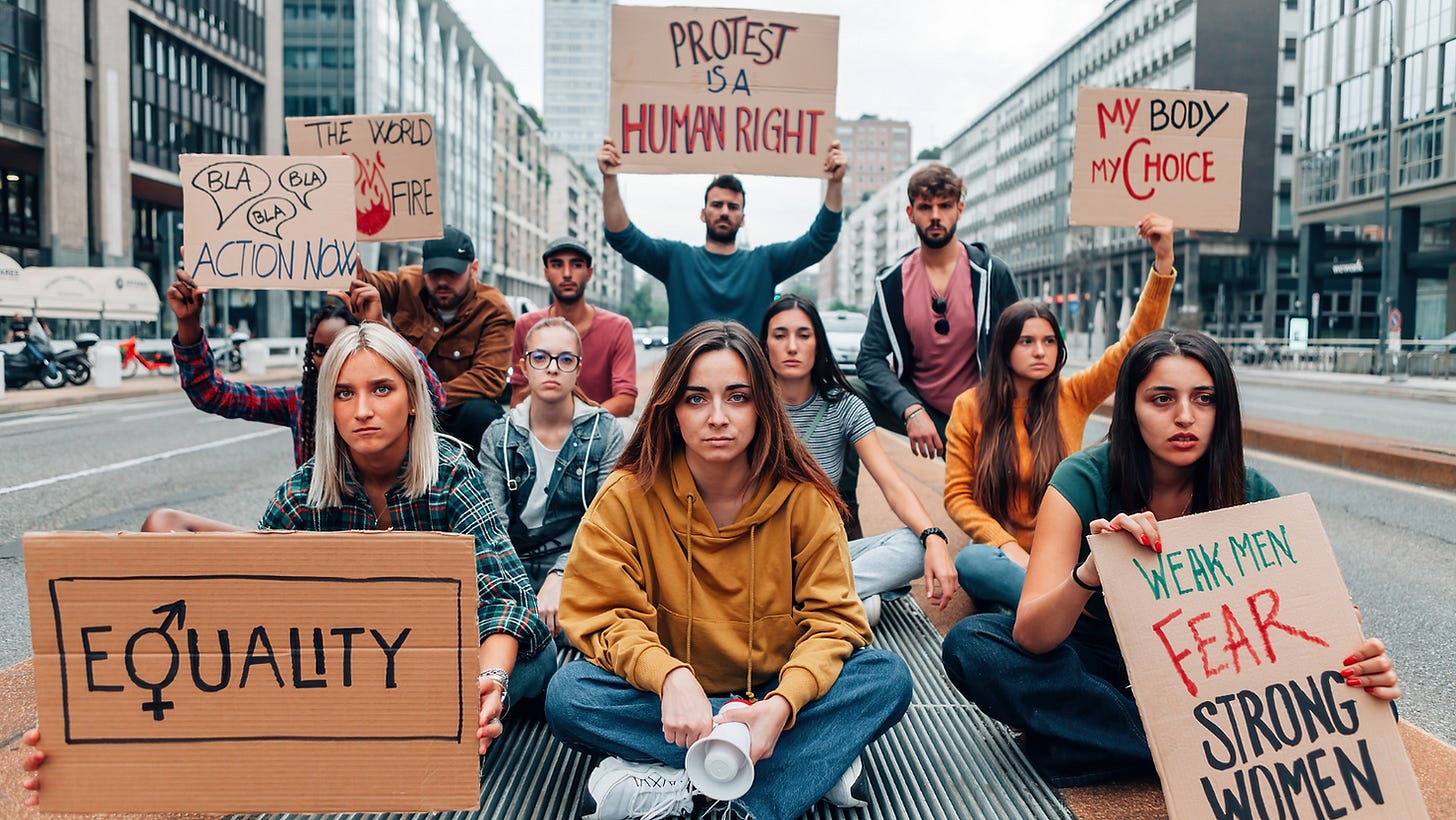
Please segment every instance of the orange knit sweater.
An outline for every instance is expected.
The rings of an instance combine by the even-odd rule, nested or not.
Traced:
[[[957,396],[947,430],[944,502],[948,514],[970,536],[972,542],[1000,547],[1013,541],[1030,551],[1037,512],[1031,508],[1031,489],[1027,481],[1033,463],[1026,422],[1026,399],[1018,399],[1013,406],[1018,455],[1017,474],[1022,480],[1011,500],[1008,521],[998,522],[979,506],[973,494],[974,467],[977,462],[981,424],[975,387]],[[1177,270],[1165,276],[1152,270],[1123,337],[1087,369],[1060,380],[1058,422],[1067,453],[1080,451],[1087,421],[1094,409],[1113,393],[1120,365],[1133,344],[1162,325],[1171,297]]]

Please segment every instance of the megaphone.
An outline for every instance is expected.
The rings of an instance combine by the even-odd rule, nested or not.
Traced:
[[[750,733],[747,725],[739,722],[725,722],[717,725],[710,734],[699,739],[687,750],[685,768],[690,781],[697,790],[710,799],[726,801],[739,798],[749,790],[754,780],[754,767],[750,754]],[[736,699],[727,702],[719,709],[719,714],[751,705],[744,700]]]

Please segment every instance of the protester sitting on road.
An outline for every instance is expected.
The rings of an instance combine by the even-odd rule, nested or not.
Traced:
[[[759,820],[795,819],[823,796],[839,806],[863,806],[854,788],[863,771],[857,756],[904,714],[911,693],[908,669],[899,656],[869,647],[870,631],[854,589],[837,494],[831,482],[798,442],[777,397],[768,363],[752,334],[736,322],[708,321],[693,327],[669,349],[641,420],[619,463],[578,529],[563,583],[560,621],[585,658],[563,666],[547,688],[546,717],[555,736],[574,748],[608,756],[589,776],[587,802],[598,820],[683,813],[692,808],[692,791],[684,769],[686,748],[713,729],[715,712],[733,693],[752,703],[715,719],[747,724],[755,773],[752,787],[730,807]]]
[[[959,582],[979,608],[1013,611],[1020,597],[1039,506],[1054,469],[1070,453],[1080,451],[1089,415],[1112,394],[1123,358],[1134,343],[1163,324],[1177,275],[1173,263],[1173,225],[1170,219],[1149,213],[1137,227],[1152,248],[1156,260],[1123,337],[1088,368],[1064,379],[1060,375],[1068,353],[1056,315],[1046,306],[1026,299],[1004,309],[994,330],[981,382],[957,397],[947,429],[945,482],[943,488],[945,510],[972,539],[955,557]]]
[[[979,613],[961,621],[945,637],[942,654],[949,680],[985,713],[1024,732],[1023,750],[1053,786],[1084,785],[1151,771],[1152,759],[1101,589],[1100,576],[1085,535],[1123,530],[1152,550],[1161,551],[1158,521],[1277,497],[1277,490],[1255,470],[1245,467],[1237,386],[1228,358],[1214,339],[1200,332],[1156,330],[1132,347],[1118,377],[1108,442],[1068,456],[1055,470],[1041,505],[1024,589],[1016,616]],[[1345,682],[1385,701],[1399,697],[1398,678],[1380,640],[1367,638],[1340,670]]]
[[[834,358],[820,314],[811,299],[790,293],[775,301],[765,314],[758,338],[769,361],[794,432],[832,482],[839,483],[847,447],[852,447],[867,467],[898,518],[907,526],[879,535],[851,540],[849,546],[856,590],[864,602],[871,626],[877,624],[882,595],[904,594],[913,578],[923,577],[928,600],[944,609],[958,587],[945,533],[937,527],[887,455],[876,434],[876,425],[862,399],[851,389]]]
[[[330,292],[344,304],[325,303],[309,320],[300,386],[267,387],[228,380],[220,375],[200,320],[207,289],[197,286],[184,270],[179,269],[166,295],[168,304],[177,319],[177,330],[172,341],[181,384],[195,408],[219,416],[288,426],[292,432],[295,466],[300,466],[314,455],[314,417],[317,404],[317,380],[320,364],[335,337],[346,327],[359,325],[361,319],[378,321],[382,314],[378,290],[356,279],[349,292]],[[417,349],[414,354],[422,366],[429,386],[429,393],[436,413],[445,407],[444,388]]]
[[[506,518],[511,541],[536,591],[539,613],[553,635],[560,635],[558,618],[562,577],[580,519],[613,469],[624,448],[624,434],[612,413],[579,395],[577,378],[584,364],[581,339],[575,327],[563,317],[547,317],[536,322],[523,338],[523,354],[516,365],[530,389],[527,398],[487,428],[477,456],[485,486],[496,510]]]

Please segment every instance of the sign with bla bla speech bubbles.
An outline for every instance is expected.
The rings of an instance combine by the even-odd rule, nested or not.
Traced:
[[[1233,232],[1239,230],[1245,124],[1248,100],[1245,94],[1220,91],[1082,87],[1078,89],[1072,189],[1069,222],[1074,225],[1133,226],[1150,211],[1170,217],[1178,228]]]
[[[439,238],[443,235],[434,121],[429,113],[350,115],[327,117],[288,117],[285,122],[289,153],[294,156],[347,156],[352,159],[357,235],[358,241],[392,241]]]
[[[325,290],[346,290],[354,275],[356,244],[353,211],[353,164],[348,156],[307,157],[184,154],[179,159],[183,189],[185,268],[199,286],[217,288]]]
[[[739,9],[613,6],[609,135],[623,156],[619,170],[625,173],[736,173],[823,177],[823,160],[836,136],[835,113],[839,17]]]

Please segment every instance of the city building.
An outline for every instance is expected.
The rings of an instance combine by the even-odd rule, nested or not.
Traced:
[[[827,308],[833,302],[824,302],[823,285],[831,272],[833,280],[832,300],[861,310],[871,305],[874,295],[874,274],[916,246],[918,242],[914,227],[906,216],[908,177],[923,164],[906,168],[853,207],[846,207],[845,221],[833,255],[833,267],[821,262],[821,300]]]
[[[606,244],[603,229],[602,197],[595,173],[587,171],[573,156],[562,150],[551,148],[548,155],[548,209],[549,237],[570,236],[582,242],[592,254],[594,270],[586,295],[589,301],[620,313],[630,296],[630,288],[623,286],[623,259]],[[549,303],[549,290],[543,282],[539,298],[533,296],[540,305]]]
[[[610,84],[611,0],[545,0],[543,10],[543,78],[544,86],[543,113],[549,144],[563,150],[594,175],[598,174],[595,155],[607,131]]]
[[[261,154],[282,152],[282,88],[274,79],[281,74],[281,17],[278,5],[262,0],[0,0],[0,251],[26,266],[137,266],[161,292],[169,282],[181,240],[182,185],[178,173],[178,154],[192,152]],[[229,292],[239,302],[240,317],[258,322],[285,310],[287,296]],[[108,336],[167,332],[166,323],[110,322],[100,329]],[[52,330],[70,334],[81,327],[63,326]]]
[[[845,176],[843,190],[845,214],[846,218],[903,171],[911,162],[911,127],[908,121],[882,119],[876,115],[866,114],[855,120],[836,119],[836,136],[850,163]],[[838,246],[818,265],[818,301],[827,308],[838,300],[839,247]],[[854,304],[848,300],[841,300],[846,304]]]
[[[1249,95],[1239,232],[1179,234],[1175,250],[1180,275],[1171,322],[1227,336],[1275,336],[1283,333],[1287,318],[1297,312],[1296,245],[1290,205],[1293,165],[1295,51],[1289,46],[1300,30],[1297,2],[1233,3],[1210,0],[1111,0],[1095,20],[967,124],[942,150],[942,160],[967,179],[966,207],[957,232],[964,241],[984,241],[1012,267],[1024,295],[1051,303],[1070,332],[1100,327],[1105,342],[1115,338],[1118,318],[1129,312],[1152,261],[1145,242],[1137,238],[1135,228],[1087,228],[1068,225],[1077,87],[1117,86],[1240,91]],[[913,243],[872,261],[885,266]],[[868,263],[858,275],[874,275]]]
[[[1309,307],[1314,332],[1331,336],[1386,337],[1394,308],[1399,310],[1401,335],[1408,340],[1441,338],[1456,329],[1456,170],[1450,158],[1451,121],[1456,109],[1456,13],[1451,3],[1426,0],[1385,0],[1361,3],[1312,0],[1300,9],[1296,212],[1300,225],[1298,296]],[[1394,186],[1386,186],[1393,169]],[[1388,255],[1382,240],[1389,237]]]
[[[482,259],[482,277],[508,295],[525,295],[539,306],[545,302],[530,295],[541,295],[545,287],[542,276],[541,254],[548,240],[547,195],[550,179],[547,163],[548,153],[544,132],[538,114],[518,100],[501,76],[496,79],[490,159],[494,193],[489,199],[493,213],[488,255],[476,244]]]

